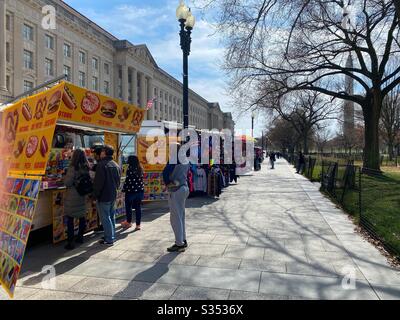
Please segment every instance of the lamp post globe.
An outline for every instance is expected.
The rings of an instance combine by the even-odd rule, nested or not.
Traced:
[[[187,30],[192,30],[194,27],[196,21],[195,18],[191,12],[190,9],[189,10],[186,20],[185,26]]]
[[[189,11],[188,7],[185,5],[183,0],[181,0],[179,5],[176,11],[176,16],[178,20],[178,21],[185,20],[186,20],[188,15]]]

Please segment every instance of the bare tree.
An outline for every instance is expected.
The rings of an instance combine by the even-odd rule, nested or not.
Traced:
[[[267,139],[274,149],[280,150],[283,152],[288,152],[293,155],[296,146],[301,139],[296,131],[293,127],[290,122],[280,118],[276,118],[272,123],[272,126],[268,128],[266,136]]]
[[[318,152],[322,154],[324,153],[326,146],[327,148],[328,143],[332,138],[332,133],[330,129],[328,128],[323,128],[321,129],[316,131],[314,135],[314,141],[316,145]]]
[[[343,20],[343,10],[350,1],[338,0],[217,0],[212,1],[202,0],[219,9],[219,31],[223,33],[227,47],[226,60],[226,69],[232,77],[232,88],[244,87],[251,88],[257,87],[257,83],[273,83],[276,91],[267,91],[258,99],[267,99],[271,96],[281,96],[293,91],[312,91],[319,92],[337,99],[352,101],[361,106],[364,118],[365,130],[364,167],[380,170],[379,153],[379,123],[383,100],[400,82],[400,66],[389,74],[385,73],[388,63],[400,53],[398,20],[394,0],[355,0],[347,18]],[[346,75],[355,81],[355,91],[352,95],[343,89],[343,79]],[[346,62],[350,53],[354,59],[353,67],[346,67]]]
[[[395,146],[399,143],[397,140],[400,134],[400,86],[398,86],[386,96],[383,102],[381,122],[381,128],[382,136],[384,140],[388,147],[389,158],[391,162],[395,154],[394,150]]]
[[[295,92],[277,100],[273,100],[271,101],[258,99],[258,106],[264,108],[274,110],[277,115],[283,119],[291,123],[293,127],[302,141],[303,152],[308,155],[309,149],[309,142],[312,136],[313,130],[317,131],[323,129],[324,122],[328,120],[335,120],[337,112],[334,104],[330,101],[326,99],[323,99],[323,95],[317,92]]]

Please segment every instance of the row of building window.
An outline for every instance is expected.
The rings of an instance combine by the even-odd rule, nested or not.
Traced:
[[[24,23],[23,28],[23,39],[27,41],[34,41],[34,28]],[[55,48],[55,41],[53,36],[46,34],[45,37],[45,46],[47,49],[54,50]],[[69,43],[64,43],[63,48],[64,58],[72,58],[72,47]],[[87,62],[86,53],[83,51],[79,51],[79,62],[85,65]],[[98,71],[99,69],[99,59],[95,57],[92,57],[92,69]],[[110,75],[110,66],[108,63],[104,63],[104,71],[106,75]],[[10,44],[6,42],[7,51],[8,63],[10,59]],[[7,14],[6,25],[8,30],[10,30],[10,18]],[[30,54],[26,53],[26,58],[29,59],[28,55],[33,57],[33,55],[31,52]],[[26,68],[33,69],[29,67],[33,64],[31,64],[26,66],[28,67]]]
[[[32,52],[24,49],[24,68],[32,70],[34,69],[33,61],[34,61]],[[45,58],[45,76],[54,76],[54,61],[48,58]],[[86,73],[79,71],[79,85],[82,87],[86,87]],[[64,66],[63,71],[66,76],[68,81],[72,81],[72,76],[71,67],[67,66]],[[99,82],[97,77],[92,77],[92,89],[98,91],[99,89]],[[110,92],[110,85],[108,81],[104,81],[104,93],[109,94]]]

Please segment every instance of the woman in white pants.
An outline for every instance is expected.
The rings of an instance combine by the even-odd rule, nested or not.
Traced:
[[[163,173],[164,182],[167,186],[169,194],[170,220],[173,231],[175,235],[175,244],[166,250],[169,252],[184,252],[187,246],[185,224],[185,210],[186,200],[190,193],[187,181],[187,177],[190,165],[188,164],[181,164],[168,164],[164,170]]]

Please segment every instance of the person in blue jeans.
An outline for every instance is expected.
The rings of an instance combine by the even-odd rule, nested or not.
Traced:
[[[136,226],[135,231],[141,230],[141,204],[144,197],[144,186],[143,177],[144,173],[138,158],[135,156],[129,156],[128,159],[128,168],[125,182],[122,190],[125,194],[125,201],[126,215],[127,219],[121,224],[124,229],[130,229],[132,226],[132,210],[135,209],[136,219]]]
[[[100,244],[111,246],[114,244],[115,238],[115,205],[118,191],[121,181],[121,170],[118,164],[113,160],[114,150],[112,146],[105,146],[101,154],[101,161],[97,164],[96,173],[94,181],[94,195],[97,201],[97,208],[104,230],[104,237],[100,242]]]

